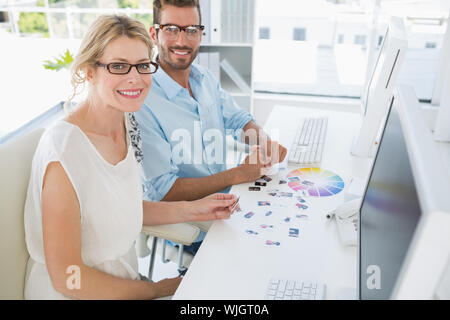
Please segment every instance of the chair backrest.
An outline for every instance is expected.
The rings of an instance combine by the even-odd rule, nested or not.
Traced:
[[[38,129],[7,143],[0,147],[0,300],[5,299],[23,299],[24,293],[24,284],[27,260],[29,256],[25,243],[24,220],[24,207],[26,199],[32,160],[37,145],[44,129]]]

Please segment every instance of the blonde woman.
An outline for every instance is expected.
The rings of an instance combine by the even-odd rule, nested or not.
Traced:
[[[151,74],[156,71],[157,65],[151,62],[153,46],[145,27],[140,22],[124,16],[102,16],[93,23],[82,42],[79,52],[73,64],[73,81],[75,88],[86,81],[89,88],[87,99],[63,120],[57,122],[43,134],[34,157],[25,210],[26,243],[30,256],[27,268],[25,291],[25,299],[149,299],[172,295],[179,284],[181,278],[167,279],[154,283],[140,280],[134,244],[143,225],[154,225],[228,218],[236,196],[218,194],[192,202],[159,203],[143,201],[139,162],[141,157],[136,127],[131,113],[139,110],[149,90],[151,83]]]

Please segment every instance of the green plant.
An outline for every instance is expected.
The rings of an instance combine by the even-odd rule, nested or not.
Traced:
[[[139,6],[139,0],[117,0],[117,1],[119,8],[128,8],[126,7],[133,8],[138,8]]]
[[[55,61],[47,60],[44,61],[44,68],[49,70],[58,71],[64,68],[69,68],[73,61],[73,57],[69,50],[67,49],[64,54],[60,54],[60,56],[55,58]]]
[[[18,25],[21,33],[39,33],[44,35],[45,37],[49,36],[47,23],[46,18],[44,13],[30,12],[21,12],[19,18]]]
[[[136,19],[143,23],[146,27],[148,29],[151,25],[152,27],[153,21],[153,15],[151,14],[131,14],[131,17]]]

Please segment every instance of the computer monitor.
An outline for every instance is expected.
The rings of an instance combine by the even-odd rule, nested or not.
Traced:
[[[420,206],[400,122],[396,110],[391,107],[379,148],[366,189],[360,212],[359,238],[360,284],[359,290],[361,299],[389,299],[407,252],[412,237],[417,227],[421,214]]]
[[[450,149],[442,149],[442,145],[435,143],[429,128],[423,120],[423,111],[412,86],[399,85],[396,94],[398,102],[398,107],[404,129],[405,134],[415,180],[415,184],[419,198],[422,212],[421,218],[409,248],[408,252],[397,280],[391,298],[398,299],[448,299],[450,295],[450,199],[449,195],[450,189],[450,182],[448,169],[445,150]]]
[[[387,113],[392,97],[397,78],[402,65],[407,47],[407,38],[405,29],[402,18],[396,17],[391,17],[382,45],[366,89],[362,97],[362,108],[363,120],[359,132],[355,137],[351,151],[351,155],[363,157],[374,157],[379,141],[382,125],[386,117]]]
[[[440,99],[440,104],[438,114],[436,120],[434,131],[434,137],[436,141],[443,142],[450,142],[450,126],[447,119],[450,119],[450,62],[446,69],[446,75],[443,80],[441,85],[442,93]],[[449,28],[448,32],[450,33],[450,21],[449,24]],[[450,50],[450,42],[449,44],[449,52]]]
[[[396,105],[392,99],[376,156],[360,209],[358,236],[359,249],[358,258],[358,294],[360,299],[431,299],[436,291],[438,282],[450,260],[450,238],[447,234],[450,230],[450,211],[446,212],[435,209],[439,207],[449,207],[448,203],[436,206],[428,204],[437,202],[427,200],[430,196],[422,193],[429,193],[419,185],[414,174],[418,170],[416,162],[411,162],[411,145],[407,142]],[[446,193],[436,188],[435,193]],[[410,121],[418,125],[418,121]],[[428,160],[425,155],[422,160]]]

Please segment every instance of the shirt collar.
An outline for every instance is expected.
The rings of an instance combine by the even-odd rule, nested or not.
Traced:
[[[194,79],[198,84],[201,84],[202,80],[203,81],[205,74],[201,72],[199,68],[194,64],[191,64],[190,78]]]
[[[157,82],[162,90],[164,91],[169,100],[171,100],[184,88],[180,85],[174,80],[160,67],[157,71],[153,76],[153,80]],[[204,78],[204,74],[193,64],[191,64],[191,68],[189,77],[189,81],[194,80],[199,86]]]

